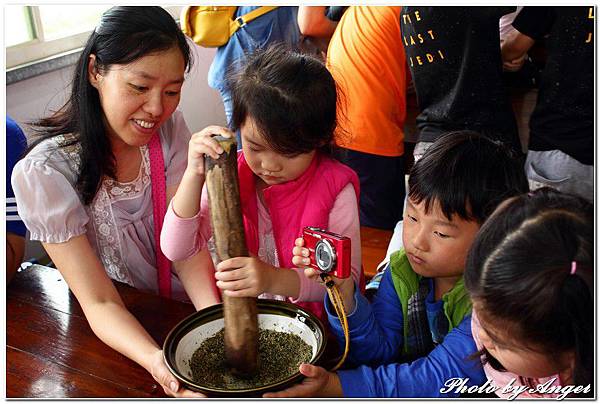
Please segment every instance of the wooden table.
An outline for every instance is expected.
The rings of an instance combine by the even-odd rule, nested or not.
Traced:
[[[96,337],[89,326],[80,306],[56,269],[35,265],[18,274],[7,287],[6,330],[7,349],[6,354],[6,394],[8,398],[123,397],[166,397],[162,389],[143,368],[106,345]],[[142,292],[123,284],[115,283],[127,307],[156,341],[161,345],[168,333],[179,321],[194,312],[194,306]]]
[[[92,331],[79,304],[58,271],[41,265],[34,265],[16,274],[7,288],[6,324],[7,360],[6,393],[8,398],[53,398],[166,397],[162,389],[143,368],[106,345],[98,339]],[[126,306],[158,343],[162,344],[168,333],[179,321],[195,311],[192,305],[145,293],[121,283],[114,282]],[[384,257],[392,231],[361,227],[361,237],[363,264],[368,279],[375,273],[377,265]]]
[[[370,279],[377,271],[377,266],[385,257],[388,245],[393,233],[392,231],[377,229],[365,226],[361,226],[361,241],[362,261],[365,273],[365,278]]]

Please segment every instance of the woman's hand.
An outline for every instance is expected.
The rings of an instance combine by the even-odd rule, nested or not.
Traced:
[[[315,366],[308,364],[301,364],[299,370],[306,377],[301,383],[279,392],[269,393],[265,393],[262,397],[267,398],[306,397],[343,397],[343,392],[339,378],[336,373],[329,372],[321,367]]]
[[[185,389],[180,387],[178,380],[173,376],[164,362],[162,350],[158,350],[153,356],[151,364],[151,373],[153,377],[161,386],[166,394],[173,397],[202,398],[207,397],[200,393]]]
[[[510,72],[515,72],[521,69],[521,68],[524,64],[527,56],[527,54],[523,54],[523,55],[513,60],[507,60],[503,61],[503,70]]]
[[[217,280],[216,286],[224,291],[225,295],[233,297],[256,297],[265,292],[270,291],[271,284],[276,268],[271,265],[266,263],[255,257],[236,257],[224,261],[217,265],[215,276]]]
[[[220,135],[227,138],[231,138],[234,137],[234,133],[227,128],[213,125],[214,126],[209,126],[192,135],[189,143],[188,154],[188,163],[186,171],[191,174],[199,176],[204,176],[204,155],[208,155],[216,160],[223,151],[222,147],[219,144],[213,137],[216,135]]]

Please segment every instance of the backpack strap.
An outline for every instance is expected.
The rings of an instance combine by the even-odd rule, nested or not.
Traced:
[[[164,160],[159,133],[155,132],[150,141],[149,146],[149,152],[153,210],[156,263],[158,274],[158,284],[160,296],[171,298],[171,263],[165,256],[162,251],[160,245],[160,235],[166,210],[166,185]]]
[[[251,21],[279,7],[277,6],[262,6],[242,16],[240,16],[230,21],[230,37],[240,28]]]

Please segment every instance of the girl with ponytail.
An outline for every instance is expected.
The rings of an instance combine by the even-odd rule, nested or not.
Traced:
[[[508,385],[519,386],[523,392],[518,397],[578,397],[593,396],[593,335],[594,317],[593,280],[594,222],[592,205],[580,198],[544,188],[535,192],[512,198],[504,202],[482,227],[469,253],[464,278],[473,302],[472,330],[487,376],[500,388],[495,392],[502,397],[510,397],[515,391],[502,390]]]

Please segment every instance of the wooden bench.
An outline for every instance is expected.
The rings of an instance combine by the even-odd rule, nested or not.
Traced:
[[[362,261],[366,279],[368,280],[374,276],[377,271],[377,266],[385,257],[388,245],[393,233],[392,231],[372,228],[371,227],[361,226],[361,239]]]

